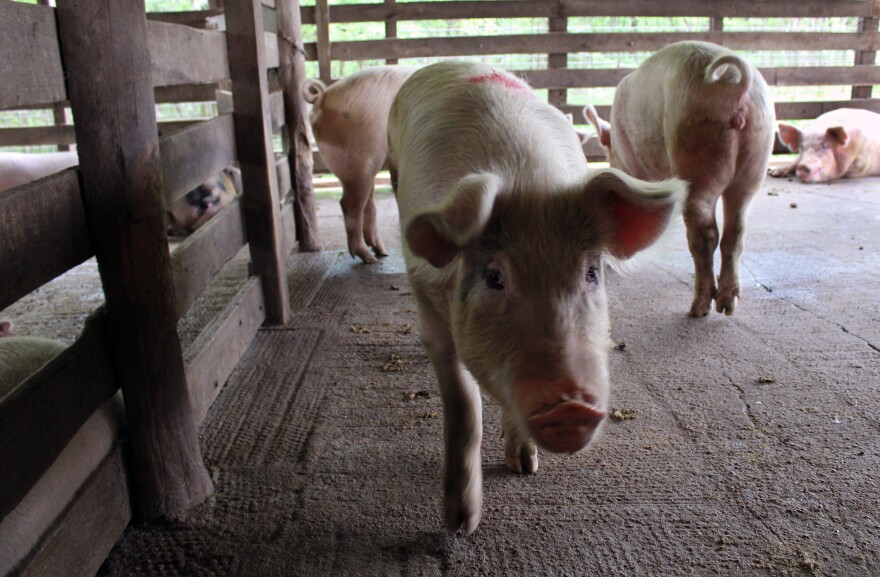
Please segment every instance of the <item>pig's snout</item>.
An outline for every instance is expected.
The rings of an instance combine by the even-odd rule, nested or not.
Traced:
[[[539,445],[550,451],[558,453],[574,453],[586,447],[606,417],[606,412],[593,404],[576,399],[565,399],[549,409],[540,409],[532,413],[527,420],[528,426]]]
[[[806,181],[810,180],[812,170],[810,166],[803,164],[799,164],[796,168],[796,175],[799,180]]]

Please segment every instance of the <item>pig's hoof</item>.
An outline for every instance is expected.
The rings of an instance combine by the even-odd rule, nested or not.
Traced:
[[[707,302],[700,300],[695,300],[693,303],[689,312],[689,316],[696,318],[700,318],[706,316],[709,312],[711,308],[711,300]]]
[[[352,256],[356,257],[361,259],[364,264],[374,264],[378,262],[378,259],[365,248],[363,250],[359,250],[352,253]]]
[[[476,529],[481,519],[482,496],[480,491],[469,491],[470,495],[447,495],[445,505],[446,520],[448,529],[453,532],[460,532],[464,535],[471,535]]]
[[[380,244],[373,246],[373,252],[375,256],[380,258],[382,257],[386,257],[389,255],[388,254],[385,249],[386,248]]]
[[[521,441],[516,435],[505,435],[505,462],[508,468],[517,473],[532,474],[538,470],[539,462],[537,446],[532,440]]]
[[[738,298],[738,290],[727,292],[720,294],[716,298],[716,310],[720,313],[725,313],[728,317],[734,314]]]

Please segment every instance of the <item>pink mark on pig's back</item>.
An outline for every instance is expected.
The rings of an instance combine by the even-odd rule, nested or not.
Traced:
[[[534,98],[537,98],[528,85],[518,79],[496,72],[492,72],[484,75],[468,77],[464,80],[471,84],[480,84],[487,83],[498,84],[510,89],[520,92]]]

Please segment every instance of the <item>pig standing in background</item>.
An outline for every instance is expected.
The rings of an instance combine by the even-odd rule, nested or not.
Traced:
[[[767,85],[758,70],[726,48],[709,43],[687,41],[667,46],[650,57],[637,69],[622,80],[616,90],[610,124],[599,118],[591,106],[584,113],[593,124],[608,152],[610,164],[638,178],[654,180],[676,176],[689,182],[689,192],[684,211],[689,248],[695,265],[695,293],[689,315],[699,317],[707,315],[714,299],[717,312],[733,313],[740,294],[739,262],[744,242],[746,213],[752,198],[762,185],[773,145],[775,113]],[[715,214],[718,197],[723,198],[723,234],[721,238],[721,268],[716,287],[713,260],[719,237]]]
[[[800,181],[807,183],[827,182],[837,179],[880,175],[880,114],[865,110],[844,108],[823,114],[810,123],[802,130],[784,122],[779,124],[780,140],[793,152],[798,153],[798,157],[789,165],[768,171],[771,176],[780,177],[795,174]]]
[[[76,152],[26,153],[0,152],[0,192],[56,173],[70,167],[78,165],[78,157]]]
[[[472,533],[480,521],[482,497],[480,453],[482,425],[480,392],[474,379],[502,406],[505,461],[513,471],[528,473],[538,469],[537,444],[553,452],[573,453],[587,446],[596,435],[608,412],[609,377],[608,372],[609,328],[603,266],[611,259],[626,259],[653,243],[666,227],[686,188],[680,180],[646,184],[612,168],[589,173],[575,129],[557,109],[540,100],[522,80],[484,64],[445,61],[419,70],[403,85],[391,110],[388,129],[389,160],[399,208],[405,258],[418,309],[420,336],[438,379],[444,414],[444,487],[446,519],[449,529]]]
[[[349,253],[367,263],[377,263],[376,257],[387,256],[379,235],[374,197],[374,183],[376,175],[386,165],[387,151],[387,120],[391,104],[400,87],[415,69],[396,66],[379,66],[362,70],[340,80],[327,88],[318,79],[307,80],[303,85],[303,98],[312,105],[310,121],[320,154],[326,165],[341,182],[343,191],[340,203],[344,218]]]
[[[233,168],[228,168],[203,183],[171,204],[167,211],[167,235],[172,236],[184,236],[190,234],[203,225],[234,199],[241,188],[241,181],[240,172]]]

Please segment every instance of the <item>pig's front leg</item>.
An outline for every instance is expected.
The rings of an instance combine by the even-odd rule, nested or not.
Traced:
[[[502,409],[502,433],[504,440],[504,450],[506,466],[515,472],[528,474],[537,472],[539,463],[537,447],[530,434],[519,423],[513,416],[513,411],[506,409]]]
[[[482,434],[482,413],[479,387],[472,377],[464,368],[458,357],[452,337],[445,322],[436,315],[425,311],[426,307],[420,305],[420,335],[437,377],[443,406],[444,432],[444,498],[446,522],[449,529],[453,531],[461,530],[468,535],[474,532],[481,518],[482,496],[482,476],[480,456],[480,446]]]
[[[796,169],[799,163],[800,157],[798,157],[790,164],[781,167],[771,168],[768,169],[768,174],[773,177],[782,177],[792,175],[796,173]]]

